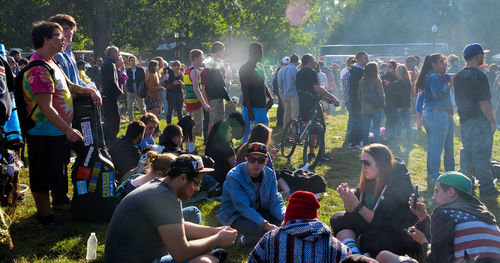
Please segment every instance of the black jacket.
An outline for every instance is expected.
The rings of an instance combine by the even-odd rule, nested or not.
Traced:
[[[359,82],[363,76],[364,70],[358,67],[354,66],[352,66],[350,70],[349,85],[350,85],[349,90],[349,97],[351,104],[355,106],[359,106],[360,104],[359,100],[358,99],[358,94]]]
[[[145,85],[145,72],[144,68],[138,66],[137,68],[136,66],[135,79],[134,77],[132,68],[128,68],[126,71],[126,76],[127,74],[128,79],[126,83],[126,91],[136,93],[139,88],[141,85]],[[136,84],[136,88],[134,90],[134,83]]]
[[[225,87],[224,74],[224,69],[206,68],[202,74],[204,74],[206,79],[206,93],[209,100],[220,99],[224,99],[228,102],[230,100],[229,96]]]
[[[410,81],[398,80],[389,85],[386,94],[386,99],[388,106],[395,108],[411,108],[411,92],[412,86]]]
[[[116,100],[121,93],[121,89],[119,87],[118,78],[115,64],[113,60],[109,58],[107,58],[102,65],[100,70],[101,80],[101,90],[103,99],[107,98]]]
[[[109,152],[111,156],[115,169],[117,173],[116,178],[117,181],[121,181],[122,177],[129,171],[137,166],[141,155],[140,149],[137,145],[132,142],[132,140],[124,136],[119,139],[110,147]]]

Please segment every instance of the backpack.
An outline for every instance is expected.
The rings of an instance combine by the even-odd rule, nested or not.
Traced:
[[[299,170],[293,171],[286,169],[282,169],[278,174],[277,178],[283,178],[289,186],[293,191],[308,191],[314,193],[322,193],[326,192],[327,183],[323,176],[313,172],[305,170]]]
[[[7,62],[4,58],[0,56],[1,59],[0,64],[0,124],[2,127],[9,118],[10,118],[12,110],[12,99],[10,91],[11,91],[13,82],[13,75],[11,70]]]
[[[49,72],[53,80],[55,77],[55,72],[53,68],[51,68],[49,64],[42,60],[37,60],[35,61],[29,62],[27,66],[19,72],[15,79],[14,98],[15,98],[16,108],[18,116],[21,129],[22,135],[25,136],[28,130],[34,127],[35,123],[31,118],[35,111],[38,106],[37,102],[30,113],[27,112],[27,107],[26,103],[24,99],[23,82],[24,75],[26,71],[35,66],[42,66],[46,68]]]

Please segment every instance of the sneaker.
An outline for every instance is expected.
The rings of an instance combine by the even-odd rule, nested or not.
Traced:
[[[51,215],[44,217],[40,217],[40,228],[43,229],[62,229],[66,227],[63,223],[52,214]]]

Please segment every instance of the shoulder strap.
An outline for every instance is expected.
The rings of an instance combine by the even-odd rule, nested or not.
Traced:
[[[48,71],[54,81],[55,76],[55,72],[54,70],[49,64],[42,60],[36,60],[28,63],[28,65],[24,68],[19,77],[22,78],[25,72],[29,70],[31,68],[37,66],[42,66],[48,70]],[[36,102],[31,112],[30,113],[27,118],[30,119],[32,119],[31,118],[38,106],[38,102],[37,104]],[[56,60],[52,59],[52,61],[56,63],[58,66],[58,62]]]

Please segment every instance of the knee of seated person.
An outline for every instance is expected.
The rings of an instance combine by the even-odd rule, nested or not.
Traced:
[[[377,255],[376,260],[380,262],[381,263],[392,263],[394,260],[395,259],[399,256],[389,251],[385,250],[383,250]]]
[[[336,212],[335,214],[331,216],[330,220],[330,224],[331,228],[334,232],[335,236],[340,230],[343,230],[336,227],[338,224],[342,219],[345,215],[345,211],[339,211],[341,212]]]
[[[214,263],[218,262],[217,258],[214,257],[210,255],[201,255],[203,256],[199,256],[190,260],[189,259],[189,263]]]

